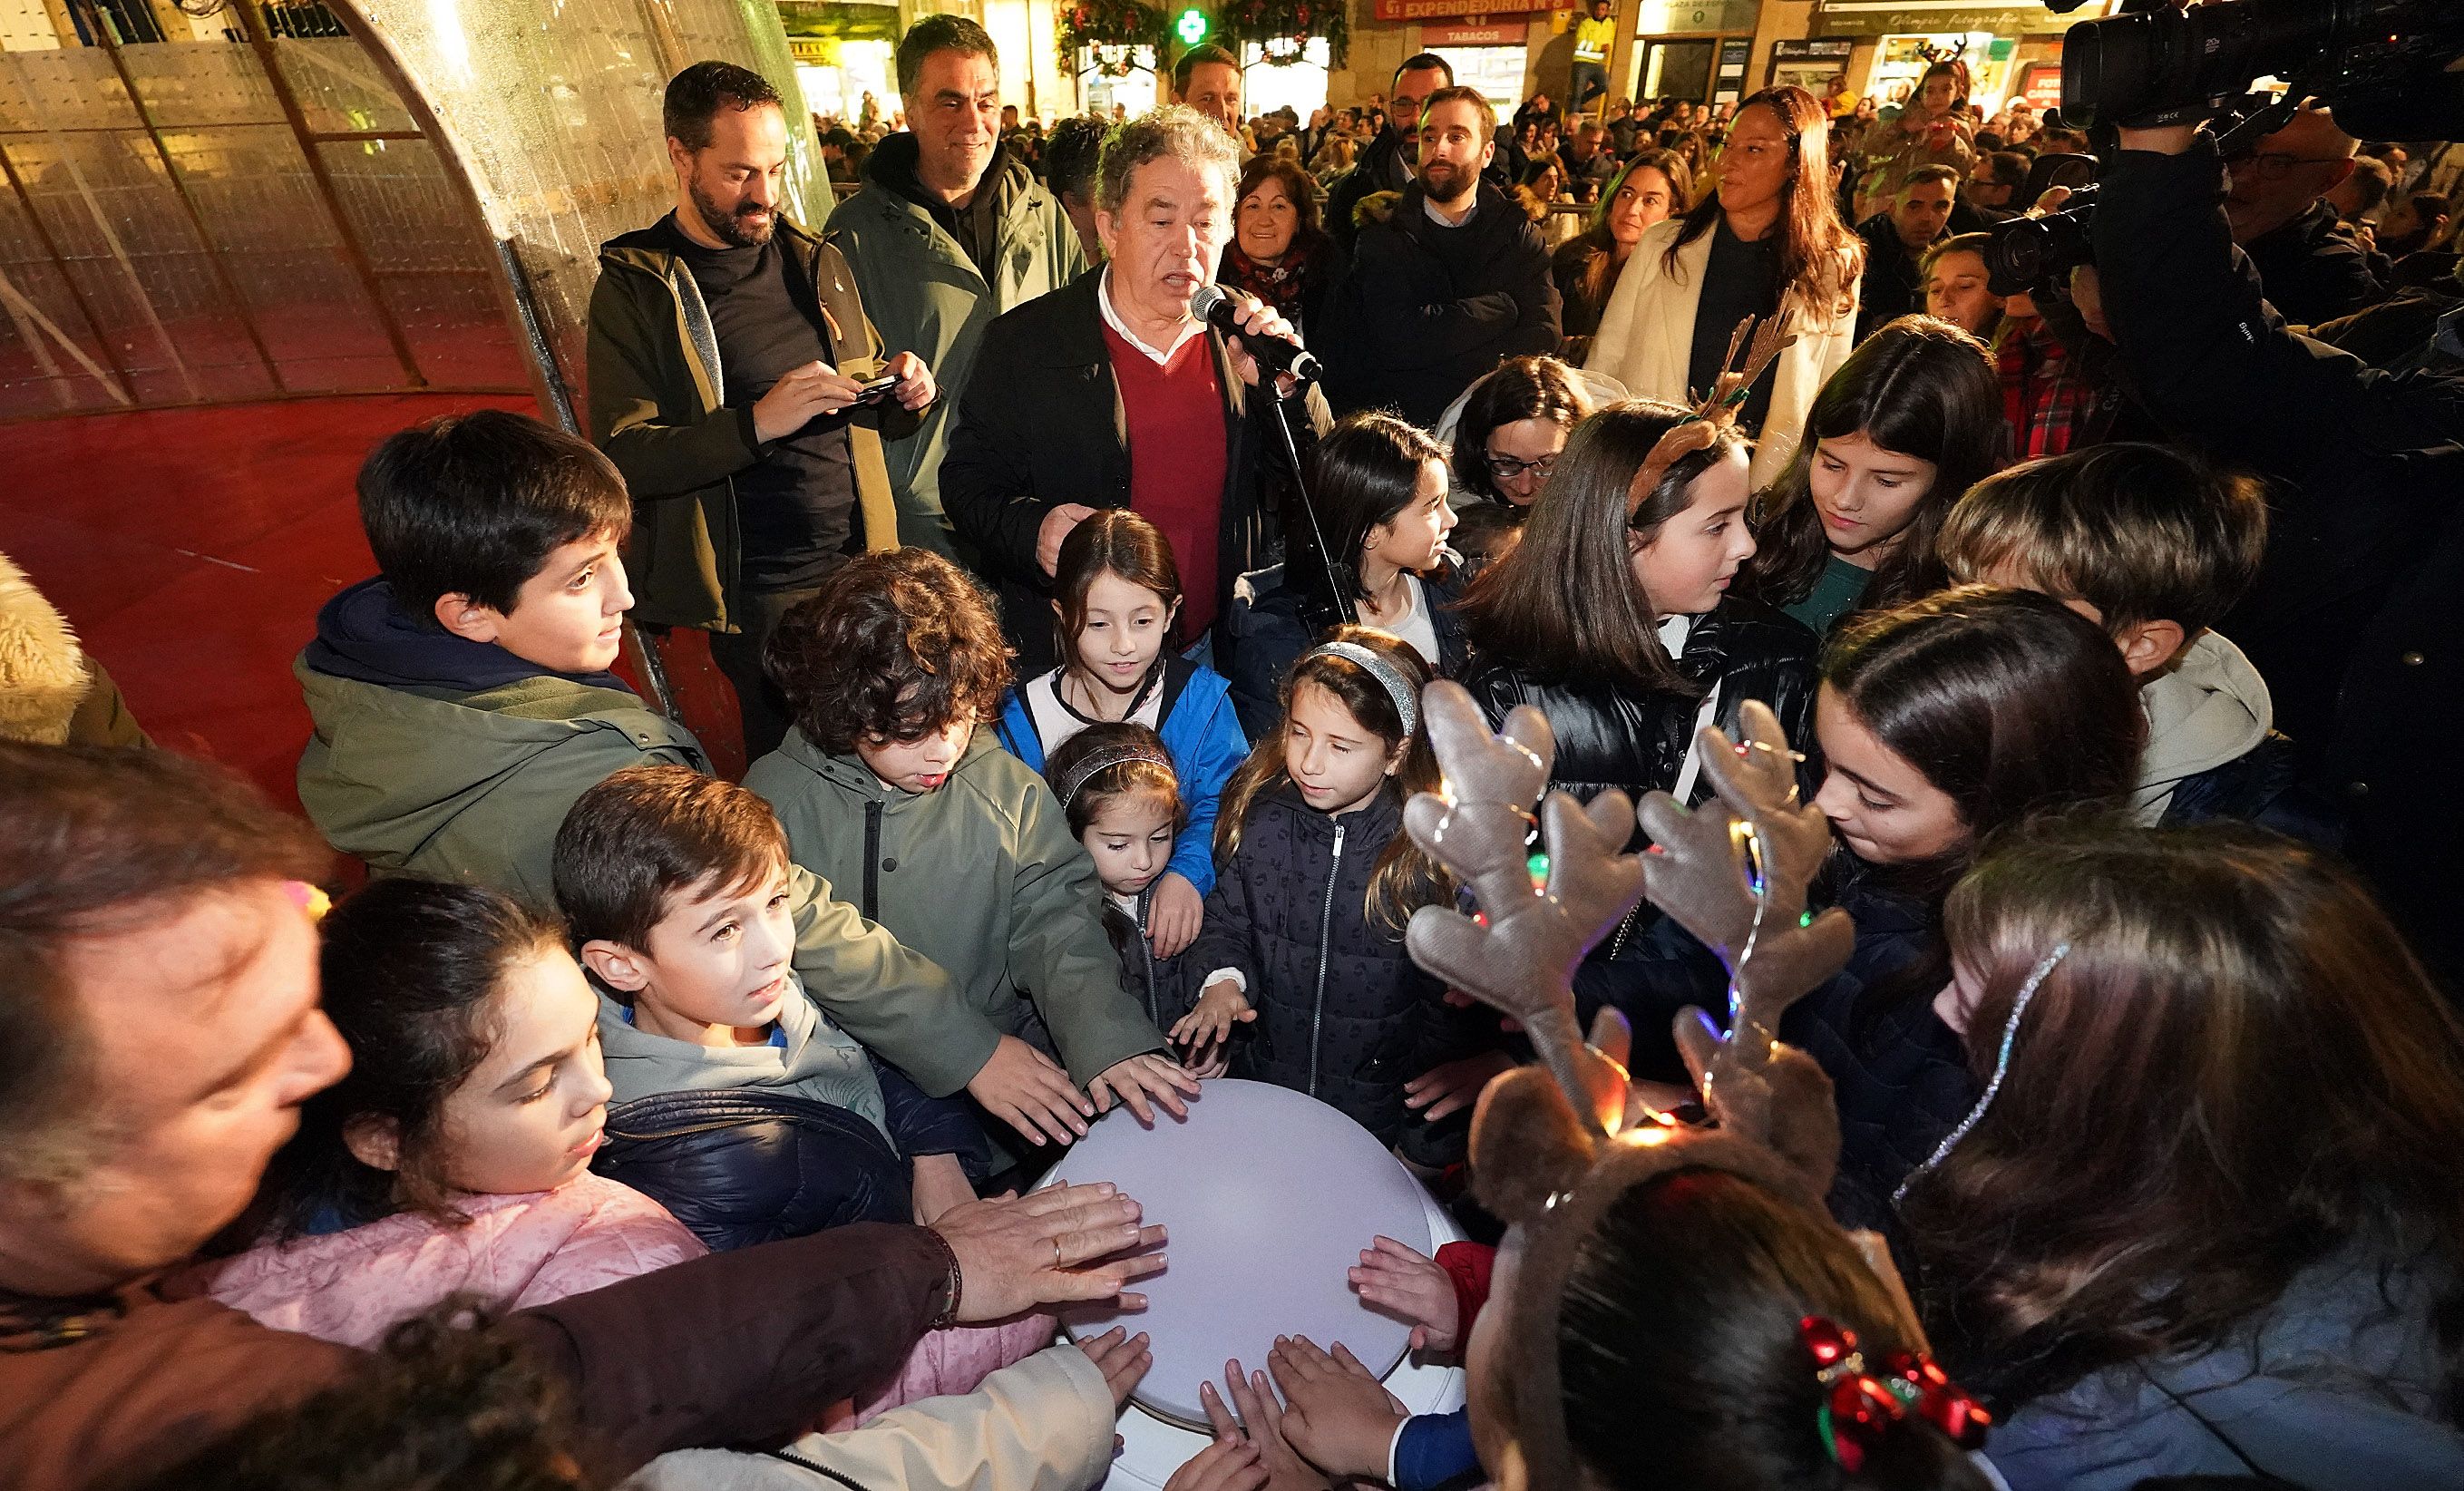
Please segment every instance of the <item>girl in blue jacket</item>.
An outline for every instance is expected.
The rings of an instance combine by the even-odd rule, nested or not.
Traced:
[[[1091,515],[1071,531],[1059,551],[1054,600],[1057,667],[1014,688],[1004,702],[997,732],[1002,746],[1040,773],[1050,754],[1088,726],[1111,721],[1138,722],[1156,732],[1172,760],[1188,815],[1165,872],[1153,886],[1146,930],[1155,957],[1168,959],[1183,952],[1199,933],[1204,897],[1216,881],[1211,849],[1220,795],[1248,752],[1223,676],[1182,657],[1173,643],[1183,592],[1168,541],[1150,520],[1129,510],[1108,510]]]

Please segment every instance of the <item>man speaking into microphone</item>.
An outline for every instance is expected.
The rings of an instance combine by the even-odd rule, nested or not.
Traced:
[[[1299,339],[1288,321],[1252,298],[1231,293],[1210,325],[1197,298],[1213,281],[1228,240],[1238,164],[1234,142],[1208,117],[1173,105],[1119,127],[1105,143],[1096,177],[1096,223],[1107,264],[991,321],[957,414],[940,481],[945,507],[959,537],[978,551],[980,566],[997,584],[1022,678],[1052,667],[1051,580],[1062,539],[1098,508],[1133,507],[1170,539],[1186,592],[1178,625],[1181,639],[1206,649],[1239,574],[1274,562],[1281,522],[1264,496],[1283,464],[1280,402],[1307,400],[1290,413],[1322,430],[1331,421],[1323,398],[1292,378],[1265,375],[1242,339],[1253,340],[1279,364]]]

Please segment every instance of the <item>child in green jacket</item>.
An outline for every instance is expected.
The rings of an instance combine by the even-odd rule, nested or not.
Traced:
[[[1165,1053],[1165,1039],[1122,987],[1115,956],[1101,921],[1102,894],[1093,866],[1041,778],[977,730],[992,720],[1011,675],[1003,639],[988,601],[955,564],[924,549],[912,548],[855,559],[783,620],[769,647],[769,668],[788,696],[796,723],[781,748],[754,764],[744,782],[776,809],[798,865],[856,890],[862,913],[949,971],[967,1012],[943,1036],[957,1061],[979,1063],[991,1080],[969,1087],[982,1107],[1037,1144],[1067,1144],[1117,1100],[1150,1121],[1150,1099],[1177,1113],[1198,1083]]]
[[[360,514],[381,574],[343,590],[321,609],[317,636],[295,664],[315,727],[297,778],[303,807],[330,843],[379,871],[480,884],[553,910],[552,852],[558,826],[582,794],[619,769],[652,762],[710,770],[693,733],[645,705],[612,671],[631,597],[620,550],[630,527],[632,506],[616,470],[590,445],[515,413],[487,410],[434,419],[387,437],[359,474]],[[962,1012],[948,976],[833,897],[827,885],[795,873],[796,969],[816,1000],[847,1030],[938,1097],[973,1085],[981,1068],[939,1037]]]

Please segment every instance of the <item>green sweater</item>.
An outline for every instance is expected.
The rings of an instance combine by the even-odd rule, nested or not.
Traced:
[[[1162,1036],[1122,986],[1117,958],[1101,922],[1101,890],[1091,860],[1067,827],[1061,809],[1042,779],[980,731],[940,789],[917,796],[887,787],[854,756],[824,754],[798,730],[748,772],[744,785],[770,801],[785,827],[796,863],[858,893],[863,907],[890,932],[949,971],[965,1011],[942,1034],[955,1059],[981,1064],[1001,1036],[1024,1029],[1030,998],[1072,1079],[1082,1086],[1122,1059],[1164,1048]]]
[[[618,770],[641,764],[678,764],[707,772],[709,762],[690,730],[647,709],[637,695],[544,674],[473,694],[442,688],[398,689],[319,673],[301,661],[295,665],[315,727],[297,772],[301,803],[327,841],[377,871],[483,885],[553,909],[552,844],[568,810],[583,792]],[[829,885],[799,870],[790,879],[799,939],[795,967],[814,1000],[852,1036],[905,1070],[930,1095],[948,1095],[971,1080],[992,1048],[990,1041],[954,1047],[943,1033],[969,1017],[946,973],[832,896]]]

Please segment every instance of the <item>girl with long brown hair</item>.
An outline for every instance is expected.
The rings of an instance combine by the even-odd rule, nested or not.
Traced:
[[[1198,972],[1196,1006],[1169,1032],[1174,1042],[1210,1054],[1196,1066],[1288,1086],[1334,1106],[1391,1145],[1406,1131],[1405,1082],[1456,1055],[1466,1024],[1443,1004],[1440,984],[1414,965],[1402,943],[1403,929],[1415,908],[1449,900],[1453,887],[1433,859],[1402,828],[1402,805],[1414,793],[1440,790],[1440,774],[1421,727],[1419,696],[1433,675],[1419,651],[1389,633],[1346,625],[1297,660],[1284,681],[1282,717],[1225,788],[1216,832],[1220,878],[1186,966]]]
[[[1885,608],[1931,593],[1949,583],[1934,541],[1944,517],[1969,487],[2009,464],[2011,442],[1997,370],[1982,342],[1946,322],[1914,316],[1895,319],[1871,335],[1826,384],[1811,408],[1804,439],[1779,481],[1757,497],[1757,553],[1742,579],[1750,590],[1821,634],[1850,611]]]
[[[1951,896],[1946,916],[1955,976],[1939,1000],[1985,1096],[1905,1190],[1901,1209],[1922,1267],[1919,1296],[1947,1364],[2001,1405],[1991,1455],[2013,1490],[2125,1488],[2150,1474],[2248,1476],[2326,1491],[2464,1485],[2464,1032],[2387,918],[2348,872],[2308,846],[2237,824],[2155,830],[2064,823],[1997,847]]]
[[[1739,728],[1737,709],[1749,696],[1771,704],[1793,741],[1808,738],[1814,681],[1814,640],[1804,627],[1757,602],[1728,593],[1729,581],[1755,545],[1744,520],[1747,457],[1741,441],[1728,434],[1677,460],[1646,486],[1645,463],[1661,436],[1688,416],[1674,406],[1632,400],[1603,408],[1576,427],[1527,518],[1518,544],[1474,581],[1463,608],[1476,661],[1465,682],[1494,724],[1518,704],[1532,704],[1550,717],[1557,744],[1551,783],[1587,800],[1602,790],[1697,792],[1700,768],[1692,750],[1698,722]]]
[[[1751,472],[1758,488],[1775,479],[1793,455],[1809,408],[1822,384],[1845,361],[1853,342],[1863,246],[1837,215],[1826,146],[1829,121],[1817,100],[1801,88],[1781,85],[1750,95],[1740,106],[1716,168],[1716,189],[1683,216],[1645,230],[1610,297],[1586,369],[1615,377],[1633,394],[1687,406],[1716,382],[1732,330],[1747,318],[1783,315],[1796,340],[1777,359],[1769,382],[1756,384],[1741,412],[1741,426],[1759,437]]]

